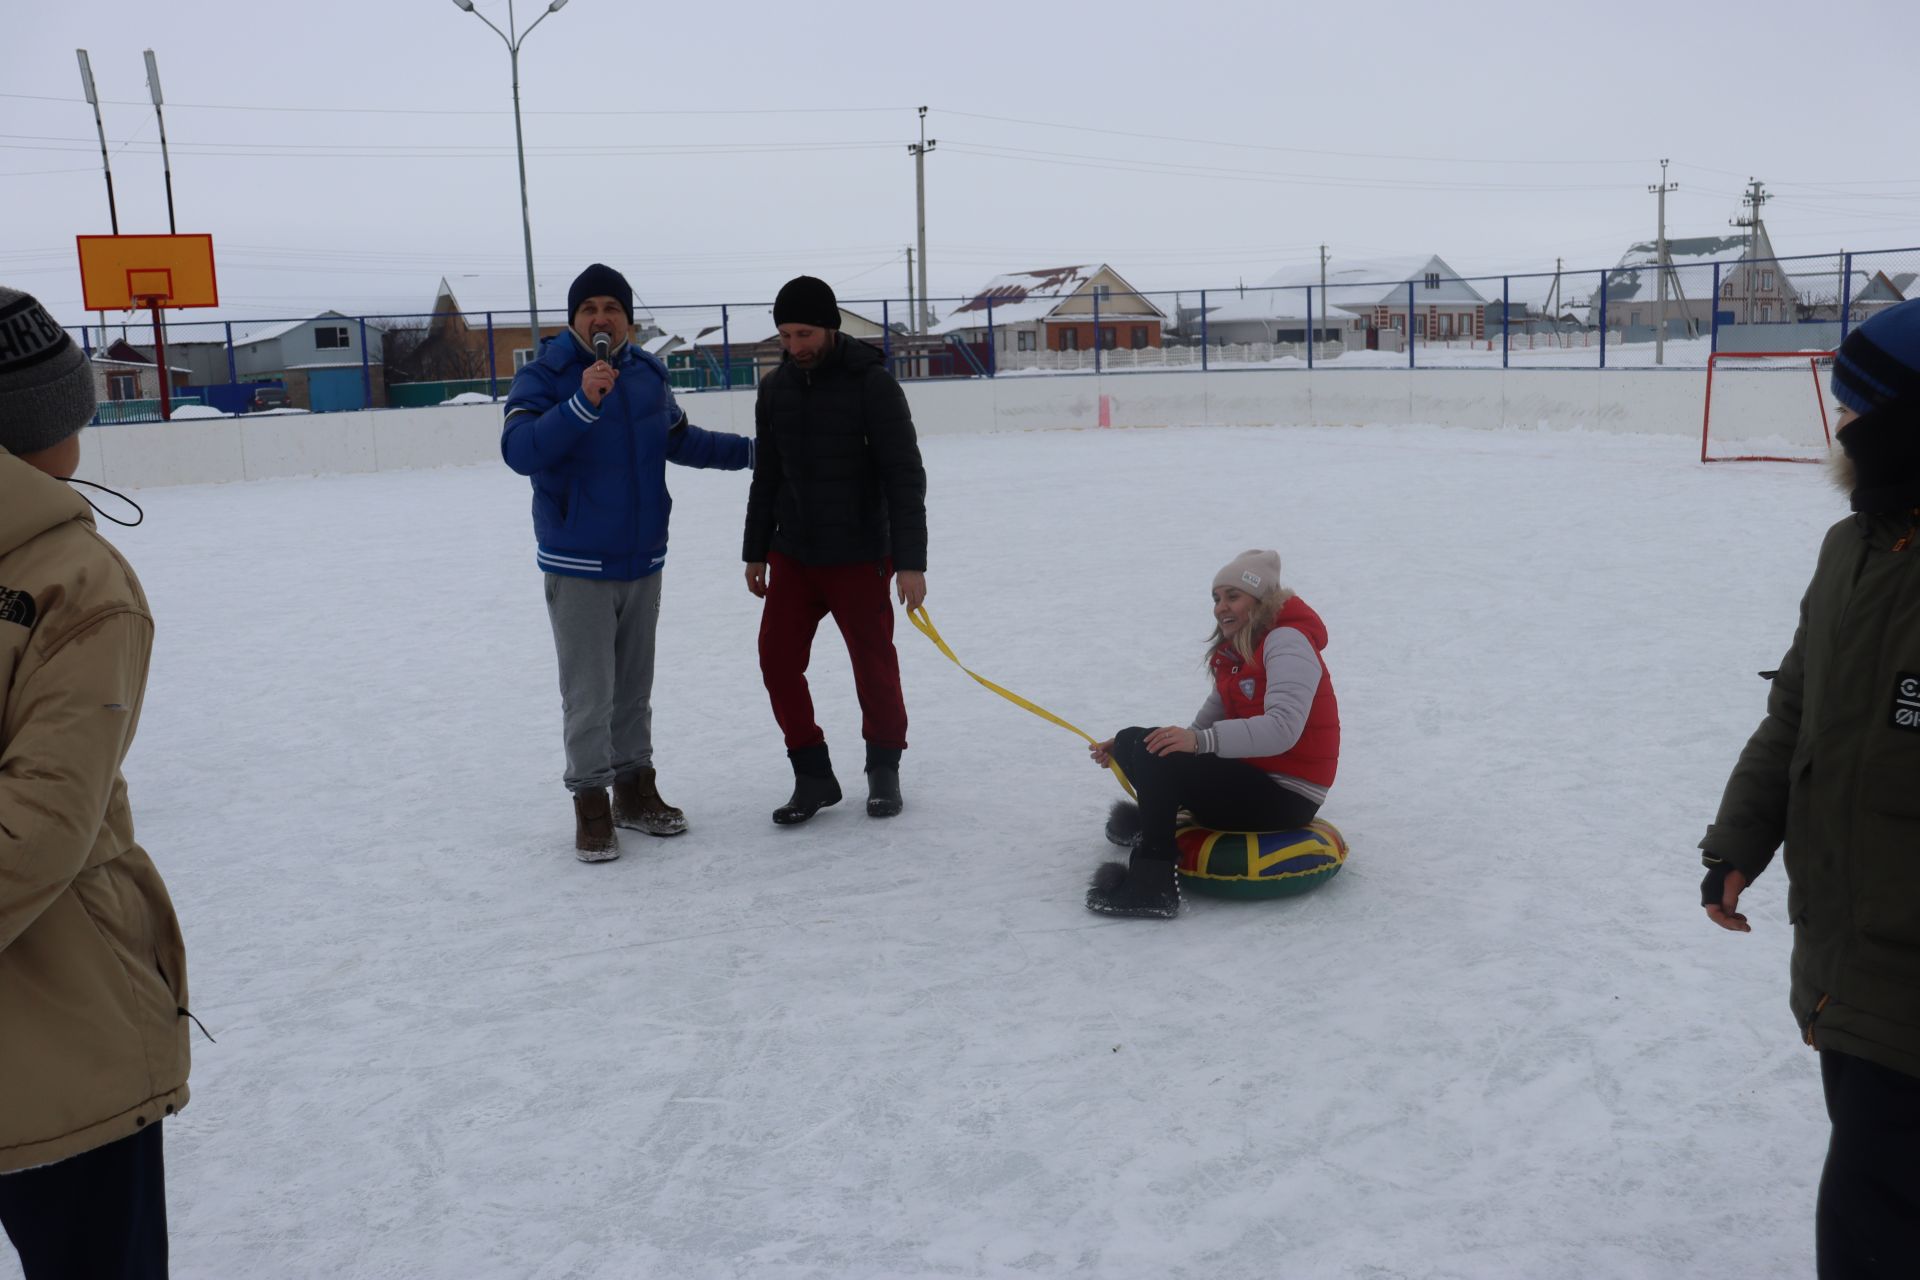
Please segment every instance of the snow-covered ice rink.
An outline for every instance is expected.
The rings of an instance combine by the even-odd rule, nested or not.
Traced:
[[[192,1105],[166,1125],[175,1272],[182,1277],[1445,1277],[1798,1277],[1812,1273],[1812,1206],[1826,1134],[1816,1066],[1786,1010],[1788,930],[1778,869],[1748,893],[1751,936],[1711,928],[1698,905],[1697,842],[1788,641],[1821,533],[1846,507],[1815,467],[1698,464],[1686,439],[1380,428],[1092,431],[929,438],[932,618],[969,666],[1091,730],[1187,721],[1202,700],[1210,575],[1244,547],[1278,546],[1288,581],[1326,618],[1346,737],[1327,815],[1352,843],[1346,871],[1311,896],[1266,904],[1192,900],[1175,923],[1103,920],[1081,906],[1114,785],[1074,737],[979,688],[901,620],[897,634],[912,725],[902,817],[864,816],[857,711],[840,639],[825,626],[813,660],[815,694],[850,801],[795,829],[768,822],[792,781],[756,669],[757,613],[738,564],[745,474],[679,470],[654,703],[661,788],[693,826],[673,841],[623,831],[619,862],[577,863],[561,769],[559,696],[522,480],[502,467],[144,490],[145,526],[109,532],[142,574],[159,624],[150,692],[128,772],[138,830],[172,887],[188,940],[193,1008],[219,1042],[195,1037]]]

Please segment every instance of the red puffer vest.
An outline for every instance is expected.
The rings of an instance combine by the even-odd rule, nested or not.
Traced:
[[[1247,759],[1249,763],[1269,773],[1285,774],[1322,787],[1330,787],[1336,774],[1340,745],[1340,728],[1337,700],[1322,652],[1328,640],[1325,625],[1314,610],[1297,597],[1288,600],[1277,615],[1274,626],[1296,629],[1309,640],[1320,660],[1321,678],[1300,737],[1291,749],[1279,755]],[[1262,635],[1251,659],[1244,659],[1227,644],[1216,650],[1210,664],[1223,706],[1223,719],[1252,719],[1264,714],[1265,677],[1263,650],[1266,635]]]

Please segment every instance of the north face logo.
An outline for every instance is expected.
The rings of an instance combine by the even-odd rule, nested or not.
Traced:
[[[10,622],[31,629],[37,621],[37,609],[33,599],[26,591],[0,587],[0,622]]]
[[[1912,732],[1920,732],[1920,673],[1899,673],[1896,678],[1891,721],[1892,727]]]

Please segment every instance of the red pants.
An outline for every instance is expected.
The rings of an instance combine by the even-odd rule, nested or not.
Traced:
[[[790,750],[824,743],[825,735],[816,722],[806,675],[812,644],[820,621],[831,613],[848,648],[862,717],[862,736],[870,746],[905,750],[907,722],[893,637],[890,560],[836,565],[807,565],[776,551],[769,554],[768,585],[759,637],[760,666],[776,720]]]

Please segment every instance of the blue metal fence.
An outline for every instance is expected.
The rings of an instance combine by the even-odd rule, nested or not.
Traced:
[[[1648,259],[1605,268],[1460,277],[1435,259],[1411,278],[1336,267],[1324,284],[1288,278],[1261,286],[1127,293],[1085,281],[1068,297],[934,298],[943,320],[921,333],[902,321],[918,309],[898,298],[843,298],[844,330],[881,347],[896,377],[918,379],[1253,369],[1701,368],[1716,350],[1830,350],[1864,317],[1920,293],[1920,247],[1773,258],[1670,259],[1664,272]],[[297,408],[430,404],[439,387],[501,396],[528,352],[524,311],[458,316],[417,314],[340,318],[335,333],[357,336],[358,351],[282,353]],[[637,331],[683,393],[751,386],[781,358],[769,303],[652,307]],[[167,363],[188,366],[194,388],[214,406],[245,408],[255,383],[280,381],[280,371],[261,364],[262,333],[294,322],[169,322]],[[150,351],[144,327],[114,326],[104,335]],[[94,330],[74,330],[90,353],[106,344]],[[548,315],[543,332],[559,333],[558,315]]]

